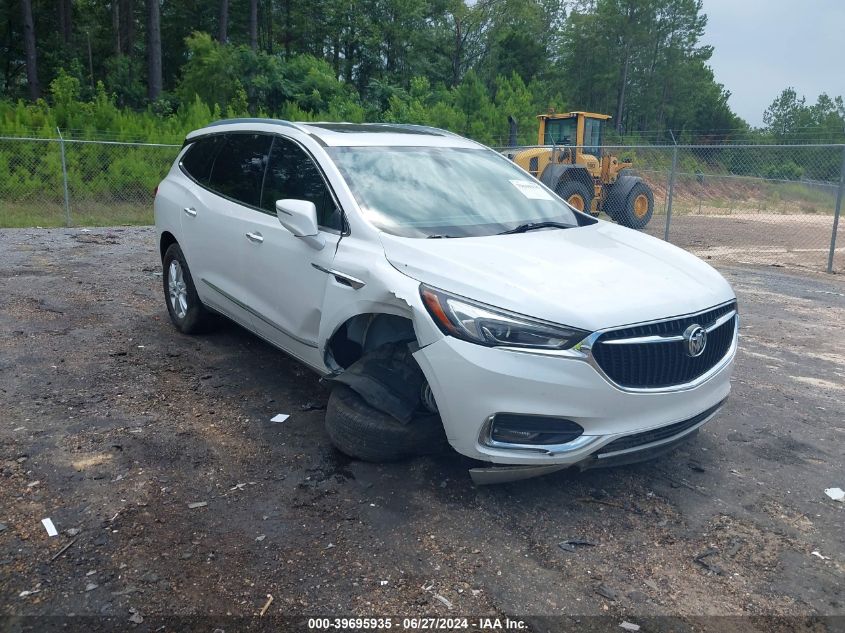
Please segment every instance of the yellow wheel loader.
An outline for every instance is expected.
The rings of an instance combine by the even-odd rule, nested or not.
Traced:
[[[633,172],[631,160],[622,161],[602,149],[604,123],[612,117],[601,114],[576,111],[562,114],[551,113],[539,115],[538,147],[506,151],[507,156],[549,187],[576,209],[597,216],[603,211],[620,224],[631,228],[643,229],[651,219],[654,208],[653,192],[643,179]]]

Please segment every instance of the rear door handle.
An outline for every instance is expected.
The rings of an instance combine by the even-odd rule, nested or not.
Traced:
[[[250,232],[245,234],[247,238],[251,241],[255,243],[262,243],[264,240],[263,236],[259,233],[254,233]]]
[[[183,210],[185,214],[191,217],[196,217],[197,213],[196,209],[192,207],[184,207]]]

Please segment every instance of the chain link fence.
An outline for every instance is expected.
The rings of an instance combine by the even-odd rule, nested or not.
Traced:
[[[109,141],[90,141],[62,139],[0,137],[0,227],[102,226],[152,223],[154,190],[171,167],[180,145],[128,143]]]
[[[603,146],[599,156],[611,156],[622,162],[630,161],[630,172],[641,177],[651,190],[654,202],[652,217],[643,230],[708,259],[755,264],[797,267],[845,272],[845,230],[839,222],[845,178],[845,145],[664,145],[660,146]],[[595,156],[596,148],[522,146],[496,148],[503,154],[541,176],[549,161],[568,163],[576,149]],[[605,191],[612,196],[612,185]],[[599,216],[609,219],[606,213]]]
[[[644,230],[708,259],[845,272],[845,223],[838,223],[845,183],[845,145],[662,145],[601,147],[602,154],[630,162],[630,169],[642,178],[653,194],[653,215]],[[154,190],[169,169],[180,145],[54,139],[0,137],[0,227],[101,226],[152,223]],[[523,146],[495,148],[519,163],[523,153],[541,149],[564,161],[575,148]],[[548,161],[539,163],[539,176]]]

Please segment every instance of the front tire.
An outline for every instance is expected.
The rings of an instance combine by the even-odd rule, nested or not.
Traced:
[[[403,424],[391,416],[368,405],[359,394],[346,385],[338,384],[333,388],[326,408],[325,427],[332,444],[343,453],[351,457],[368,462],[383,462],[396,461],[416,455],[435,452],[445,444],[445,434],[439,417],[432,415],[418,415],[407,424]]]
[[[185,334],[194,334],[200,331],[207,322],[208,318],[208,313],[198,296],[189,268],[179,245],[175,242],[167,250],[162,261],[163,267],[163,285],[166,304],[171,321],[178,330]]]

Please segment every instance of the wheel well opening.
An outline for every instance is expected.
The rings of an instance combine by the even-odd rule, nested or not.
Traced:
[[[380,313],[366,313],[350,318],[339,327],[330,339],[326,347],[327,366],[346,369],[368,352],[386,343],[405,342],[412,342],[417,340],[411,319],[397,315]]]
[[[176,238],[170,232],[166,231],[162,233],[160,240],[160,256],[162,261],[167,250],[172,244],[177,243]]]

